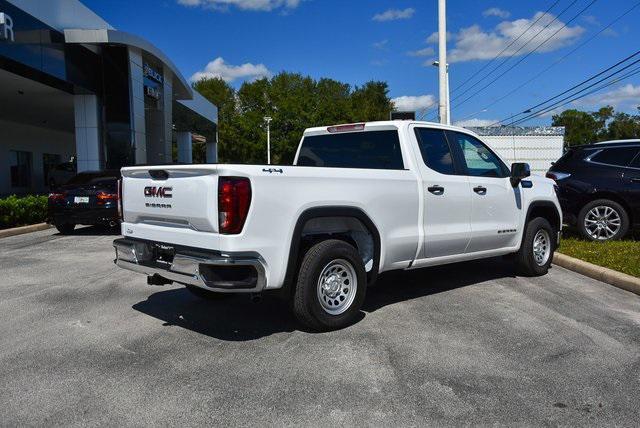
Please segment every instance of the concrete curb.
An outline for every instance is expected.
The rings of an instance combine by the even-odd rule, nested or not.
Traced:
[[[554,256],[553,263],[557,265],[586,276],[609,284],[614,286],[631,292],[640,295],[640,279],[630,275],[626,274],[607,268],[599,266],[556,252]]]
[[[2,238],[24,234],[39,231],[45,230],[51,228],[52,226],[46,223],[37,224],[19,227],[8,229],[0,230],[0,238]]]

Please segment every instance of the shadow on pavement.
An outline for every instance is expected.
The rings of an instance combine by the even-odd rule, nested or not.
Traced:
[[[67,235],[63,235],[56,231],[55,236],[116,236],[120,235],[120,227],[118,226],[113,228],[106,226],[77,226],[71,234]]]
[[[194,296],[185,288],[179,288],[153,293],[146,300],[133,305],[133,309],[163,321],[165,326],[177,326],[221,340],[232,341],[246,341],[253,340],[276,333],[301,330],[301,327],[295,320],[287,304],[273,295],[265,294],[260,302],[254,303],[245,295],[233,295],[219,301],[206,301]],[[391,272],[381,275],[375,287],[369,288],[361,316],[356,322],[360,321],[364,316],[388,305],[423,297],[491,280],[514,276],[513,264],[497,258],[408,271]]]

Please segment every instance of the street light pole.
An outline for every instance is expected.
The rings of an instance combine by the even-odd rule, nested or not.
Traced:
[[[265,116],[264,119],[265,122],[267,127],[267,164],[269,165],[271,164],[270,149],[270,123],[272,120],[272,118],[268,116]]]
[[[442,120],[442,116],[440,114],[440,122],[449,125],[451,124],[450,102],[449,97],[449,74],[448,70],[449,68],[449,64],[446,64],[446,76],[445,78],[446,98],[445,102],[446,106],[446,117],[445,121]],[[432,63],[433,67],[434,66],[439,68],[439,61],[437,60]]]
[[[450,122],[448,112],[448,101],[447,69],[446,46],[446,0],[438,0],[438,21],[439,25],[438,29],[439,37],[439,56],[438,60],[439,64],[439,109],[440,123],[445,124],[449,124]]]

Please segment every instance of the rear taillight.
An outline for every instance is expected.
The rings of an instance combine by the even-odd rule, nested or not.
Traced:
[[[123,185],[123,181],[124,180],[120,179],[117,182],[117,187],[118,207],[118,216],[121,221],[124,221],[123,214],[123,205],[122,196],[123,192],[122,191]]]
[[[64,201],[67,195],[65,192],[54,192],[49,194],[48,198],[49,202],[60,202]]]
[[[554,171],[549,171],[546,173],[546,177],[554,180],[557,181],[567,178],[572,174]]]
[[[119,199],[117,193],[109,193],[101,191],[96,193],[96,200],[98,205],[103,205],[107,203],[114,202],[115,202]]]
[[[239,234],[242,230],[249,210],[251,199],[251,185],[248,178],[238,177],[219,177],[218,186],[218,206],[219,232],[223,234]]]

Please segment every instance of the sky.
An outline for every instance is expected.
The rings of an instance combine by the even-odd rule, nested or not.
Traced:
[[[219,76],[238,88],[243,82],[285,71],[302,73],[316,78],[329,77],[357,86],[371,80],[386,80],[397,109],[418,111],[418,116],[434,121],[438,94],[438,70],[430,64],[437,58],[437,0],[81,0],[89,7],[118,29],[146,38],[170,57],[185,77],[192,80],[205,76]],[[485,125],[517,115],[638,51],[640,5],[609,27],[607,26],[640,1],[634,0],[449,0],[447,8],[448,55],[453,123],[468,125]],[[550,124],[552,114],[567,108],[594,110],[605,104],[613,105],[619,111],[634,113],[640,104],[640,75],[635,75],[592,95],[528,121],[527,125]]]

